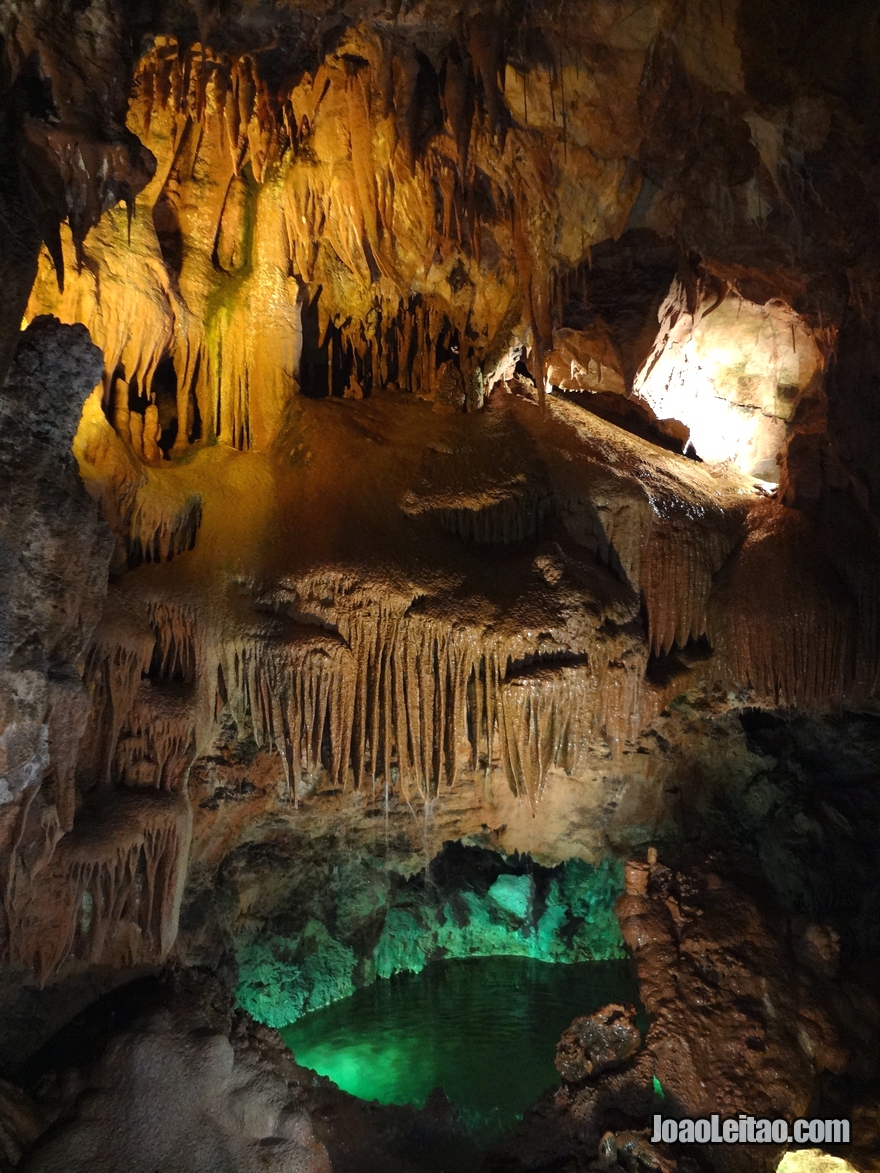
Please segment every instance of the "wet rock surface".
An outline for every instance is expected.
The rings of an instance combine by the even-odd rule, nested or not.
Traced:
[[[516,1138],[492,1169],[581,1169],[620,1166],[627,1169],[711,1168],[721,1170],[774,1168],[781,1155],[780,1146],[652,1146],[650,1121],[654,1113],[677,1119],[745,1114],[763,1118],[842,1115],[837,1079],[859,1077],[860,1057],[842,1044],[851,1026],[814,965],[799,962],[784,919],[760,896],[706,868],[677,871],[657,862],[628,864],[627,890],[616,906],[623,934],[632,952],[642,1001],[651,1022],[642,1046],[628,1062],[574,1083],[563,1070],[564,1087],[546,1098],[526,1118]],[[561,1039],[560,1054],[572,1056],[575,1025]],[[869,1018],[877,1012],[870,993],[863,991]],[[572,1075],[584,1071],[577,1048]],[[870,1144],[870,1128],[864,1128],[861,1144]],[[867,1055],[875,1043],[861,1044]],[[594,1015],[589,1034],[598,1030]],[[607,1007],[601,1018],[614,1018]]]
[[[633,1006],[611,1004],[590,1015],[575,1019],[563,1034],[557,1049],[555,1063],[563,1081],[575,1084],[620,1066],[637,1051],[641,1043],[641,1034],[634,1021],[636,1012]]]

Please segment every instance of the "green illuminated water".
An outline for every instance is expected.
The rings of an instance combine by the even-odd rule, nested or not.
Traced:
[[[637,1002],[637,990],[626,961],[553,964],[517,957],[493,957],[434,962],[417,974],[400,974],[362,989],[350,997],[308,1014],[281,1032],[299,1063],[329,1077],[342,1089],[365,1100],[422,1107],[433,1088],[442,1087],[471,1135],[487,1140],[506,1130],[548,1088],[560,1082],[553,1063],[558,1037],[576,1015],[589,1013],[612,1001]]]
[[[461,844],[447,844],[425,872],[405,879],[370,857],[334,864],[320,885],[311,877],[299,913],[265,925],[251,938],[237,942],[240,981],[237,992],[239,1004],[261,1022],[279,1028],[354,993],[356,989],[399,973],[418,974],[434,961],[471,958],[512,957],[558,963],[600,962],[623,959],[626,955],[614,909],[624,883],[621,863],[608,857],[596,866],[575,859],[549,870],[524,857],[513,860]],[[381,916],[382,928],[377,941],[374,927]]]

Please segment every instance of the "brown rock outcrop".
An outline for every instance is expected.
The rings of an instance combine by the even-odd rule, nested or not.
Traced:
[[[652,1114],[679,1119],[744,1114],[767,1119],[807,1117],[815,1106],[822,1073],[841,1073],[852,1058],[840,1043],[842,1022],[811,957],[809,966],[801,966],[790,943],[785,922],[738,887],[708,870],[676,872],[656,862],[629,862],[626,890],[616,905],[622,931],[633,956],[641,999],[650,1022],[641,1050],[634,1047],[639,1032],[613,1006],[575,1024],[561,1037],[560,1056],[575,1056],[574,1070],[563,1070],[563,1088],[539,1102],[491,1168],[529,1170],[551,1167],[609,1168],[670,1170],[690,1163],[719,1170],[770,1170],[778,1163],[781,1147],[757,1145],[652,1146],[648,1141]],[[608,1010],[624,1030],[628,1060],[588,1072],[576,1039],[578,1023],[588,1023],[590,1036],[606,1039]]]
[[[555,1066],[566,1083],[578,1083],[587,1078],[598,1076],[621,1065],[637,1051],[641,1043],[641,1034],[634,1022],[636,1008],[619,1004],[611,1004],[587,1016],[577,1017],[563,1034],[557,1047]]]
[[[821,1072],[841,1073],[849,1060],[826,1004],[822,986],[809,970],[799,968],[782,921],[762,912],[742,891],[710,872],[687,876],[655,863],[628,875],[627,890],[616,906],[623,935],[633,955],[642,1000],[652,1023],[645,1042],[664,1093],[663,1114],[680,1117],[734,1116],[741,1112],[757,1117],[794,1119],[808,1114]],[[713,1160],[723,1165],[726,1153],[721,1149]],[[762,1163],[759,1149],[748,1158]]]

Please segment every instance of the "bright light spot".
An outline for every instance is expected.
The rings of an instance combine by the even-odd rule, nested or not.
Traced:
[[[810,330],[793,310],[780,302],[759,306],[731,293],[719,304],[705,304],[690,313],[684,289],[676,283],[660,310],[660,330],[654,349],[635,379],[634,393],[648,403],[659,418],[674,418],[690,428],[690,444],[703,461],[726,462],[770,485],[778,481],[778,457],[798,399],[815,393],[821,384],[823,357]]]
[[[857,1173],[856,1168],[844,1159],[824,1152],[818,1149],[803,1149],[786,1152],[777,1167],[777,1173]]]

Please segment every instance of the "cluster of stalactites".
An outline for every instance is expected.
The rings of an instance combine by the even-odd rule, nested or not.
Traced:
[[[301,781],[325,771],[339,788],[381,785],[400,798],[432,800],[441,787],[452,787],[461,772],[502,768],[514,792],[536,804],[551,767],[574,771],[593,742],[630,740],[645,721],[644,664],[597,639],[593,651],[572,661],[535,654],[523,637],[501,638],[484,631],[383,607],[363,607],[340,616],[338,632],[308,624],[282,644],[263,637],[222,639],[196,627],[192,611],[170,606],[153,613],[150,630],[124,648],[98,648],[91,662],[95,759],[87,763],[90,771],[101,769],[106,785],[171,787],[175,769],[211,744],[224,710],[232,713],[242,737],[252,733],[257,743],[280,754],[289,799],[298,801]]]
[[[106,355],[105,411],[120,435],[143,462],[156,463],[200,438],[215,437],[237,448],[267,447],[280,432],[292,393],[361,395],[392,383],[461,408],[482,403],[483,389],[518,338],[532,341],[535,355],[549,344],[550,170],[542,137],[512,125],[503,113],[496,39],[477,17],[460,43],[453,36],[438,68],[404,40],[393,44],[362,28],[286,93],[271,94],[252,57],[229,58],[196,45],[182,52],[172,40],[160,38],[138,66],[129,124],[159,160],[156,177],[138,199],[135,219],[112,209],[86,242],[86,264],[70,277],[64,294],[52,289],[44,271],[28,309],[85,322]]]
[[[230,703],[242,728],[252,728],[258,743],[276,747],[282,759],[290,798],[297,799],[297,780],[325,768],[339,788],[382,785],[402,798],[434,799],[441,787],[453,787],[461,771],[485,771],[498,764],[515,792],[536,804],[551,766],[571,770],[594,739],[631,737],[643,718],[641,681],[644,665],[609,666],[599,649],[576,668],[545,669],[564,684],[533,700],[540,718],[521,712],[516,665],[525,652],[522,639],[502,640],[463,626],[379,609],[371,616],[357,615],[340,624],[340,639],[331,641],[317,634],[293,646],[227,649],[220,675],[223,686],[219,704]],[[560,717],[558,692],[567,698],[566,717]],[[543,745],[539,753],[523,749],[535,738]]]
[[[125,529],[126,539],[126,553],[129,566],[135,566],[143,562],[157,563],[171,561],[173,557],[194,547],[198,530],[201,523],[202,503],[199,494],[189,494],[181,501],[175,514],[169,519],[165,510],[150,509],[150,497],[148,493],[136,494],[132,513]]]
[[[29,966],[41,982],[47,980],[68,957],[95,963],[105,959],[108,946],[119,965],[162,962],[174,942],[191,830],[191,814],[185,800],[179,795],[154,792],[119,791],[103,797],[100,807],[78,821],[76,828],[59,842],[47,866],[36,876],[17,876],[3,898],[9,931],[9,962]]]
[[[173,37],[157,37],[150,52],[139,63],[134,82],[134,101],[139,110],[143,131],[148,135],[155,114],[169,112],[175,117],[171,125],[175,137],[174,144],[188,125],[198,125],[208,117],[218,117],[232,169],[237,175],[247,160],[259,182],[267,163],[277,159],[285,147],[298,140],[299,135],[290,103],[274,101],[261,78],[255,59],[248,54],[232,60],[214,52],[208,46],[194,45],[183,53]]]
[[[174,37],[158,36],[137,69],[134,90],[147,134],[156,111],[170,111],[198,124],[208,115],[220,118],[232,167],[239,172],[248,161],[259,183],[269,165],[279,159],[287,149],[306,151],[315,128],[318,110],[332,84],[342,86],[350,118],[349,135],[361,132],[361,142],[353,145],[354,150],[368,151],[371,136],[368,120],[377,111],[393,120],[393,138],[411,169],[415,168],[431,133],[430,114],[439,113],[456,145],[460,167],[465,172],[476,121],[486,123],[490,132],[503,139],[506,127],[502,89],[504,84],[503,25],[478,13],[465,25],[452,24],[445,47],[437,45],[430,61],[405,39],[364,28],[350,30],[344,42],[312,74],[306,71],[287,92],[272,93],[261,75],[256,58],[248,54],[231,58],[199,43],[182,52]],[[429,98],[423,91],[428,70],[436,93]],[[436,99],[438,110],[426,110],[426,104]],[[375,177],[360,176],[367,183]]]
[[[860,521],[848,503],[829,521],[768,502],[757,506],[748,517],[748,533],[738,556],[724,570],[710,608],[709,632],[727,685],[748,686],[761,703],[803,710],[820,710],[847,702],[861,702],[875,694],[880,680],[880,595],[877,588],[880,551],[864,516]]]
[[[698,640],[709,632],[708,616],[710,596],[718,573],[739,538],[737,529],[727,518],[696,516],[682,508],[677,515],[663,519],[650,530],[641,569],[641,589],[646,605],[651,653],[665,655],[675,646],[682,649],[690,642]]]
[[[187,774],[196,751],[196,732],[199,726],[195,629],[192,612],[178,606],[154,605],[147,614],[117,623],[112,637],[100,631],[87,661],[86,678],[92,697],[92,711],[77,770],[81,801],[71,828],[55,842],[37,866],[28,869],[13,856],[3,894],[10,962],[26,964],[44,981],[69,957],[96,963],[109,957],[123,965],[163,961],[174,941],[190,841],[191,813],[185,793]]]
[[[181,793],[196,750],[199,692],[196,685],[200,670],[196,660],[195,614],[188,608],[171,604],[152,605],[147,622],[134,621],[99,634],[86,665],[86,677],[92,696],[91,737],[87,737],[78,768],[82,779],[100,788],[153,789]]]
[[[648,638],[644,640],[625,607],[614,624],[601,609],[592,625],[536,646],[521,633],[503,636],[493,629],[412,612],[405,603],[376,605],[363,591],[332,580],[300,584],[310,614],[334,600],[322,622],[283,623],[278,636],[269,617],[250,635],[225,631],[217,618],[180,605],[153,606],[147,625],[132,621],[130,637],[112,623],[90,662],[96,760],[85,763],[85,773],[110,785],[177,787],[192,756],[208,748],[227,708],[241,732],[281,755],[289,798],[297,801],[300,781],[325,771],[339,788],[383,785],[405,797],[433,798],[441,786],[453,786],[460,771],[501,767],[515,792],[535,803],[552,768],[578,773],[595,741],[612,745],[635,740],[671,695],[685,687],[706,686],[745,691],[756,702],[819,709],[872,691],[880,662],[876,578],[861,565],[859,532],[844,533],[836,519],[824,523],[772,501],[754,504],[743,517],[712,507],[654,502],[650,526],[636,510],[595,514],[597,556],[643,595]],[[476,541],[520,540],[540,501],[529,509],[436,510],[442,523]],[[488,513],[479,524],[459,513]],[[652,674],[649,657],[661,662]]]

